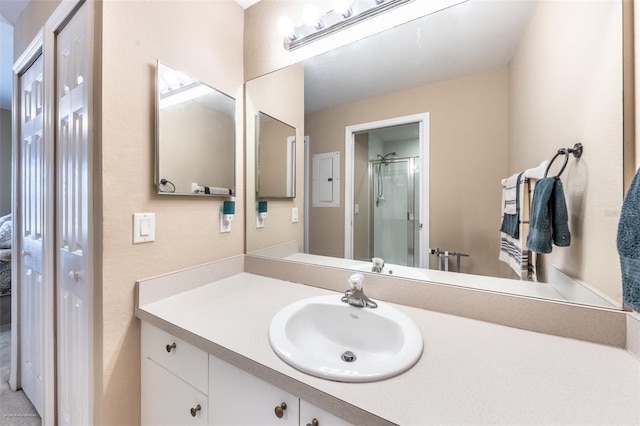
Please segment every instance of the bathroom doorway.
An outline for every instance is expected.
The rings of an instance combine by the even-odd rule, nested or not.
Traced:
[[[428,138],[429,114],[420,114],[347,127],[346,131],[345,188],[345,254],[347,258],[369,261],[374,257],[379,257],[389,264],[422,267],[428,267]]]

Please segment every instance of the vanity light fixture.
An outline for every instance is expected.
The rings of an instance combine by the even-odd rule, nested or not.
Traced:
[[[320,13],[317,7],[313,4],[307,4],[303,10],[303,20],[306,25],[314,28],[318,31],[324,27],[324,24],[320,18]]]
[[[315,5],[307,5],[303,11],[303,24],[294,27],[293,21],[287,16],[281,17],[278,22],[278,30],[284,38],[284,48],[291,51],[328,35],[335,33],[353,25],[414,0],[333,0],[333,9],[320,16]]]

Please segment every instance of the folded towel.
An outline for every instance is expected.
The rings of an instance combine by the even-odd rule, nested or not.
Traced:
[[[520,211],[520,203],[521,198],[520,189],[522,172],[518,174],[515,174],[508,178],[503,186],[503,218],[500,231],[510,236],[515,239],[519,239]]]
[[[529,250],[539,253],[550,253],[552,250],[552,242],[557,246],[565,247],[570,245],[570,233],[568,225],[568,216],[562,183],[560,179],[556,177],[549,177],[538,180],[534,191],[530,217],[530,224],[529,233],[527,237],[526,244]]]
[[[622,207],[617,236],[617,247],[620,259],[621,267],[623,290],[623,299],[624,303],[636,311],[640,313],[640,168],[635,176],[627,193]]]
[[[520,231],[521,222],[520,218],[521,210],[521,200],[524,200],[525,193],[528,193],[528,184],[527,180],[521,181],[522,174],[514,175],[516,178],[516,191],[515,195],[517,207],[515,215],[511,215],[503,214],[503,221],[501,226],[499,260],[503,261],[511,267],[521,280],[536,281],[535,265],[532,259],[532,254],[526,247],[523,240],[524,233]],[[508,185],[508,181],[503,187],[503,197],[507,196],[505,189]]]

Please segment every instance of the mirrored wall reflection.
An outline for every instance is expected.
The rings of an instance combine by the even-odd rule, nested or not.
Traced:
[[[425,249],[417,255],[426,258],[431,269],[414,269],[412,277],[438,282],[500,282],[504,292],[604,306],[620,306],[621,294],[620,274],[615,242],[618,218],[606,212],[618,211],[623,200],[622,1],[517,1],[471,0],[304,61],[305,109],[304,134],[309,137],[309,156],[336,151],[345,162],[345,127],[428,112],[430,116],[428,166],[420,169],[420,185],[429,188],[429,223],[423,223],[429,234],[429,248],[468,254],[461,261],[461,274],[438,272],[438,260]],[[562,175],[572,235],[571,247],[556,247],[551,254],[540,256],[538,282],[519,281],[507,264],[498,260],[500,241],[501,180],[551,159],[558,149],[579,142],[585,146],[585,154],[577,161],[572,161]],[[342,196],[339,208],[308,208],[309,251],[290,253],[280,250],[277,256],[298,261],[366,268],[345,253],[345,228],[350,219],[356,222],[365,209],[347,219]],[[578,298],[554,284],[560,281],[583,289],[592,297]],[[257,88],[265,76],[251,81]],[[284,241],[273,239],[271,246],[282,245]],[[383,156],[396,149],[382,149]],[[247,248],[253,245],[247,234]],[[269,247],[263,239],[260,248]]]
[[[235,99],[192,77],[183,72],[158,61],[157,70],[156,103],[156,183],[159,194],[183,195],[235,196]]]
[[[258,198],[294,198],[296,187],[295,177],[296,163],[296,129],[281,121],[260,111],[256,118],[256,190]]]
[[[245,182],[247,214],[246,227],[246,252],[251,253],[274,245],[293,242],[296,250],[303,250],[303,220],[305,195],[304,180],[304,121],[303,68],[299,65],[294,65],[273,72],[258,79],[247,81],[245,85],[245,133],[246,137],[245,152]],[[268,204],[268,212],[265,217],[263,210]]]

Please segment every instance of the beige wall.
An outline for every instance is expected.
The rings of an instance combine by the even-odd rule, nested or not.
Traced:
[[[103,248],[104,376],[104,424],[134,424],[139,422],[140,357],[139,322],[134,316],[134,294],[135,280],[243,253],[244,249],[243,214],[244,209],[242,185],[238,188],[236,200],[236,216],[231,233],[219,234],[219,212],[222,199],[161,196],[155,194],[153,183],[154,157],[154,80],[156,60],[160,59],[236,98],[236,133],[240,142],[244,136],[242,91],[243,77],[243,9],[233,1],[215,2],[134,2],[106,1],[103,6],[102,111]],[[132,245],[132,216],[133,212],[156,212],[156,243]],[[238,143],[236,153],[236,182],[243,182],[243,145]]]
[[[246,83],[246,168],[245,181],[247,197],[246,238],[246,251],[251,252],[286,242],[297,241],[299,250],[303,249],[303,231],[304,169],[304,74],[303,66],[298,64],[283,69]],[[260,111],[296,128],[296,197],[292,199],[268,199],[268,212],[264,228],[256,228],[255,164],[255,117]],[[293,207],[298,207],[299,223],[292,223],[291,217]]]
[[[537,2],[531,22],[510,67],[509,172],[513,173],[537,165],[543,160],[550,160],[559,148],[572,146],[577,142],[584,144],[584,155],[578,161],[572,157],[562,177],[569,212],[572,241],[570,248],[554,248],[545,263],[556,265],[569,274],[594,286],[617,301],[621,301],[621,285],[616,243],[617,226],[623,197],[622,166],[622,63],[621,2],[554,2]],[[559,169],[554,162],[550,175]],[[567,30],[566,22],[571,22],[572,32]],[[591,34],[581,38],[573,34]],[[583,26],[584,30],[575,30],[576,26]],[[561,157],[555,161],[562,164]]]
[[[360,260],[369,260],[370,230],[370,222],[369,175],[368,171],[369,163],[369,133],[361,133],[354,135],[354,177],[353,181],[354,189],[354,204],[359,204],[359,213],[353,215],[353,225],[354,229],[353,244],[353,258]]]
[[[98,83],[95,92],[101,100],[101,117],[95,117],[96,142],[101,164],[97,164],[95,200],[99,208],[94,219],[98,237],[102,235],[102,246],[96,247],[98,262],[102,261],[102,274],[96,280],[101,286],[103,319],[96,329],[103,347],[95,359],[103,376],[103,395],[97,395],[98,405],[102,405],[103,418],[97,419],[98,423],[114,425],[134,425],[140,423],[140,343],[139,322],[134,316],[134,293],[136,280],[244,253],[244,194],[242,185],[238,185],[236,200],[236,221],[230,234],[219,234],[219,211],[222,199],[161,196],[154,193],[154,81],[156,60],[163,60],[212,85],[236,98],[236,132],[239,141],[243,141],[243,9],[232,1],[138,2],[104,1],[96,4],[103,18],[97,22],[98,29],[102,24],[102,56],[97,58],[101,64],[102,84]],[[15,57],[19,56],[57,5],[57,1],[33,1],[27,8],[15,31]],[[133,212],[156,212],[156,242],[132,245],[132,216]],[[236,182],[243,182],[243,143],[238,143],[236,151]]]
[[[11,110],[4,109],[0,109],[0,217],[11,213],[11,195],[12,173],[11,156],[12,158],[11,121]]]
[[[344,130],[346,126],[425,112],[430,112],[430,247],[470,253],[470,257],[463,260],[462,271],[481,275],[508,276],[508,270],[503,263],[498,261],[501,193],[500,180],[506,176],[508,117],[508,77],[506,68],[415,88],[410,90],[337,107],[307,115],[305,122],[306,132],[310,138],[311,154],[340,150],[344,159]],[[341,208],[310,208],[310,253],[340,257],[344,256],[344,188],[341,189]],[[341,175],[344,176],[344,164],[341,164]]]

